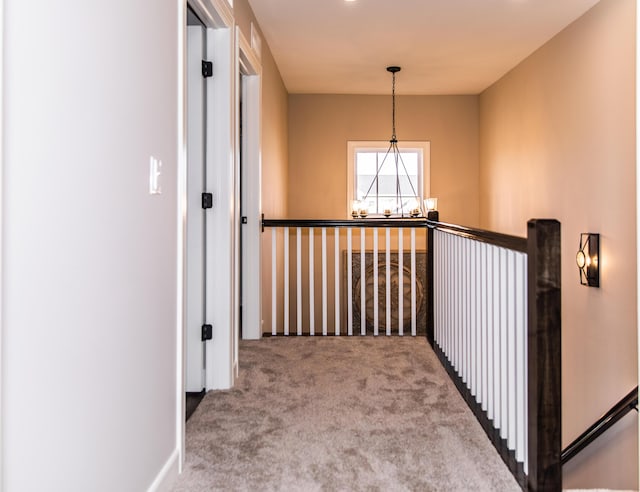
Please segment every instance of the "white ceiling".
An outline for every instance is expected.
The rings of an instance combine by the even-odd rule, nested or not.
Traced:
[[[475,94],[480,93],[561,30],[596,4],[600,0],[357,0],[350,2],[343,0],[249,0],[289,93],[372,94],[389,94],[392,76],[384,69],[390,65],[399,65],[403,70],[397,75],[396,90],[397,94]]]

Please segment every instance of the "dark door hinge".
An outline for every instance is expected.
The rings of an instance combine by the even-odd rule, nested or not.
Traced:
[[[212,325],[208,324],[203,324],[202,327],[201,337],[202,341],[204,341],[211,340],[213,336],[212,335]]]
[[[202,193],[202,208],[205,209],[209,209],[213,207],[213,197],[212,193]]]
[[[214,76],[213,75],[213,66],[212,62],[204,60],[202,60],[202,76],[206,78]]]
[[[246,224],[248,223],[247,220],[248,222],[247,216],[242,216],[241,218],[241,222],[242,224]]]

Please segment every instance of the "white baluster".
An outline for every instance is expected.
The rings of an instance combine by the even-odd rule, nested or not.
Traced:
[[[462,315],[462,290],[463,278],[462,265],[461,242],[461,238],[454,236],[453,239],[455,243],[455,260],[456,273],[454,291],[452,301],[454,303],[453,314],[455,318],[454,326],[456,341],[456,367],[458,375],[461,376],[462,344],[462,326],[463,322]]]
[[[508,308],[507,304],[508,300],[507,265],[507,255],[505,250],[500,247],[500,391],[501,413],[500,434],[501,438],[506,439],[509,425],[508,404],[508,345],[507,341],[508,337],[508,321],[507,316]]]
[[[297,335],[302,336],[302,245],[301,228],[298,226],[296,233],[296,262],[297,266],[296,277],[297,294],[296,301],[297,327]]]
[[[440,327],[440,340],[439,344],[445,355],[449,358],[450,350],[448,344],[447,329],[448,325],[448,321],[446,317],[447,313],[446,298],[448,290],[448,281],[449,269],[447,243],[447,239],[446,234],[436,231],[439,246],[436,250],[439,256],[440,270],[440,279],[438,291],[439,300],[438,307],[439,312],[438,317],[438,323]]]
[[[501,420],[500,385],[500,291],[500,273],[499,248],[492,246],[491,257],[492,271],[490,289],[490,293],[492,298],[491,309],[492,313],[490,326],[492,331],[492,335],[490,339],[493,340],[491,354],[493,361],[492,367],[490,367],[490,380],[492,383],[493,405],[492,403],[494,427],[499,428]]]
[[[445,354],[450,361],[451,359],[450,328],[451,323],[449,316],[449,306],[448,302],[450,285],[450,281],[452,273],[450,259],[450,247],[448,234],[439,232],[441,246],[440,246],[442,262],[442,285],[440,294],[441,302],[440,301],[441,310],[440,319],[442,340],[441,345]]]
[[[334,323],[335,335],[340,335],[340,269],[340,253],[339,249],[340,243],[340,228],[334,228],[335,234],[334,238],[335,240],[334,263]]]
[[[378,288],[379,284],[378,275],[378,229],[374,227],[373,232],[373,297],[374,319],[374,336],[378,336],[379,332],[379,307]]]
[[[308,267],[309,275],[309,315],[310,335],[315,336],[315,283],[314,274],[315,270],[314,247],[314,229],[310,227],[309,232],[309,269]]]
[[[481,307],[480,317],[481,329],[481,370],[480,381],[481,405],[482,410],[487,411],[488,388],[487,387],[488,351],[487,316],[488,311],[487,274],[487,244],[482,242],[480,253],[480,263],[481,267],[479,288],[481,297],[480,303]]]
[[[361,287],[360,298],[361,329],[361,334],[362,336],[366,335],[366,274],[365,270],[366,260],[365,251],[366,245],[365,228],[360,228],[360,237],[361,241],[360,250],[360,266],[361,270],[360,283]]]
[[[507,445],[510,450],[515,450],[517,426],[516,425],[516,362],[515,358],[517,349],[516,342],[516,284],[515,277],[516,273],[515,252],[510,250],[507,253],[507,300],[508,305],[507,318],[507,368],[508,378],[507,382],[508,406],[508,414]]]
[[[287,336],[289,335],[289,268],[289,228],[285,226],[284,231],[284,335]]]
[[[352,228],[348,228],[347,231],[347,330],[348,336],[353,336],[353,294],[352,290],[353,286],[352,281],[352,270],[353,266],[352,253]]]
[[[398,228],[398,332],[401,337],[404,333],[403,318],[404,298],[403,283],[404,279],[403,264],[403,244],[404,228]]]
[[[326,239],[326,228],[323,227],[322,230],[322,332],[323,336],[327,336],[327,302],[328,304],[327,295],[327,262]]]
[[[468,301],[469,312],[468,316],[469,322],[469,366],[468,370],[469,376],[469,387],[472,396],[476,397],[475,378],[475,362],[476,352],[475,341],[476,335],[474,314],[475,314],[476,295],[475,288],[475,265],[474,256],[476,243],[472,240],[466,240],[469,244],[469,284],[468,288],[469,294],[469,303]]]
[[[467,377],[467,387],[471,389],[472,365],[472,296],[471,292],[472,284],[471,278],[472,268],[472,262],[471,258],[472,252],[472,241],[468,239],[465,239],[466,263],[466,276],[465,281],[466,301],[465,305],[466,313],[466,347],[465,370]]]
[[[385,321],[386,335],[391,336],[391,278],[390,274],[391,268],[390,252],[391,248],[390,239],[390,228],[386,227],[386,232],[385,256],[386,266],[385,296],[385,311],[386,317]]]
[[[458,295],[457,289],[458,281],[458,270],[457,245],[457,237],[448,233],[448,238],[450,246],[450,258],[451,278],[449,282],[448,304],[449,316],[449,325],[451,344],[451,357],[455,362],[455,368],[458,369],[457,357],[458,355],[458,335],[457,303]]]
[[[457,287],[457,291],[458,293],[455,299],[456,304],[457,322],[456,322],[458,342],[458,363],[459,369],[458,373],[462,378],[463,372],[465,354],[464,347],[464,343],[465,339],[464,334],[464,314],[463,310],[464,288],[464,242],[462,238],[456,236],[457,248],[457,254],[456,263],[458,264]]]
[[[272,336],[276,336],[277,332],[277,236],[277,230],[274,226],[271,231],[272,235],[271,268],[272,275],[271,280],[271,293],[272,301],[271,305],[272,313],[272,321],[271,326]]]
[[[525,386],[525,370],[526,360],[525,343],[527,322],[525,316],[526,310],[525,306],[527,301],[526,294],[527,290],[525,273],[527,256],[523,254],[518,254],[516,260],[516,322],[516,385],[517,383],[516,406],[517,429],[516,436],[516,460],[520,462],[524,462],[525,456],[525,434],[527,431],[525,425],[525,413],[527,412]]]
[[[528,474],[529,470],[528,465],[528,403],[528,366],[527,362],[528,358],[528,259],[527,255],[523,255],[523,277],[524,293],[523,306],[524,334],[522,343],[523,347],[524,360],[523,369],[523,396],[524,400],[523,415],[524,416],[522,425],[524,434],[523,446],[524,454],[524,473]]]
[[[465,239],[462,239],[463,251],[463,271],[462,288],[463,332],[463,357],[461,366],[462,368],[462,378],[468,389],[469,386],[469,352],[470,354],[469,339],[470,332],[469,325],[469,293],[468,291],[470,282],[469,281],[469,240]]]
[[[482,383],[481,385],[483,347],[482,342],[481,301],[482,292],[481,291],[481,249],[482,243],[478,242],[474,242],[475,250],[475,280],[474,284],[475,290],[475,348],[474,357],[475,359],[474,384],[476,388],[476,401],[481,404],[482,398]]]
[[[412,336],[416,336],[417,332],[416,327],[416,288],[415,290],[416,282],[416,237],[415,228],[412,227],[411,230],[411,330]]]
[[[443,294],[445,291],[445,277],[444,270],[446,266],[445,254],[443,242],[443,235],[438,231],[434,229],[434,264],[436,264],[437,280],[434,295],[438,298],[435,306],[436,310],[434,313],[437,335],[437,344],[446,355],[448,352],[445,345],[445,341],[443,321]]]

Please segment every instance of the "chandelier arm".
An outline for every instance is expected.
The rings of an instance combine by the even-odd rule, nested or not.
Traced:
[[[399,171],[397,155],[396,156],[395,162],[396,174],[396,212],[400,211],[399,212],[403,215],[403,210],[402,203],[400,199],[401,195],[401,191],[399,175]]]
[[[412,191],[414,196],[418,199],[418,195],[416,192],[412,182],[405,164],[398,149],[396,144],[395,149],[399,158],[405,173],[407,177]]]
[[[400,172],[399,168],[398,161],[401,163],[411,187],[413,190],[413,186],[398,148],[396,143],[394,149],[396,165],[396,169],[397,189],[396,194],[397,200],[400,204],[399,207],[401,215],[404,217],[404,202],[402,199],[402,188],[400,184]]]
[[[404,217],[404,202],[400,199],[402,196],[402,192],[399,177],[400,173],[398,167],[398,160],[399,160],[406,175],[410,186],[414,196],[418,202],[418,205],[421,209],[420,201],[408,172],[408,171],[396,144],[395,148],[396,166],[397,187],[396,196],[400,203],[400,212]]]

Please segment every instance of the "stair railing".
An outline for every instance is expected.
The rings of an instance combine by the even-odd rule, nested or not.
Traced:
[[[428,285],[431,300],[428,315],[427,337],[462,395],[523,490],[542,491],[560,491],[562,486],[561,458],[561,357],[560,274],[560,223],[554,220],[529,220],[527,239],[439,222],[437,212],[431,212],[427,221]]]
[[[622,418],[630,411],[634,409],[638,412],[638,385],[632,390],[570,444],[562,451],[561,460],[563,465],[574,457]]]

